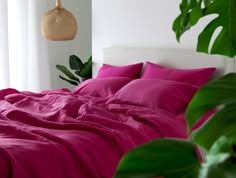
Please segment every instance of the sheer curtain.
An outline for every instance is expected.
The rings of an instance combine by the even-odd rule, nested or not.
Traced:
[[[0,89],[11,87],[21,91],[24,90],[33,91],[37,92],[46,89],[50,89],[50,71],[48,55],[48,48],[46,40],[43,39],[40,32],[40,21],[41,17],[47,10],[47,4],[45,0],[0,0]]]

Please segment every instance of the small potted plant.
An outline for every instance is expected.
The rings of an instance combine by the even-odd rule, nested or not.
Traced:
[[[92,56],[89,57],[87,61],[83,62],[82,61],[79,57],[75,55],[71,55],[69,58],[69,65],[72,72],[64,66],[62,65],[56,65],[56,68],[68,77],[69,78],[66,78],[60,75],[59,76],[61,79],[73,85],[77,85],[76,86],[83,81],[88,79],[92,78]]]

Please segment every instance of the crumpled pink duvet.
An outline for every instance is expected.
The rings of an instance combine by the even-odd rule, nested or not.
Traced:
[[[152,139],[163,137],[169,137],[186,138],[185,126],[184,121],[176,119],[174,115],[164,110],[152,110],[148,108],[131,105],[111,104],[106,104],[106,99],[96,98],[88,96],[81,96],[73,94],[67,89],[48,90],[41,93],[19,92],[13,89],[0,90],[0,178],[111,178],[114,174],[121,156],[129,150]]]

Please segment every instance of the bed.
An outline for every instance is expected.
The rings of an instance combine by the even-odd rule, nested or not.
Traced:
[[[40,93],[22,92],[8,88],[0,91],[0,178],[111,178],[114,174],[120,159],[126,152],[135,147],[151,140],[163,137],[168,137],[185,139],[188,137],[185,126],[184,113],[188,103],[199,87],[170,80],[154,79],[137,79],[137,75],[132,79],[123,76],[119,77],[105,77],[115,73],[116,68],[111,68],[109,72],[105,71],[99,78],[84,82],[72,91],[64,88],[44,91]],[[148,61],[153,63],[163,65],[167,67],[185,68],[207,68],[213,67],[218,68],[212,77],[216,77],[230,70],[231,65],[225,63],[224,59],[219,56],[209,56],[196,53],[190,50],[176,49],[132,48],[105,48],[104,53],[104,63],[112,65],[126,65]],[[187,97],[182,93],[190,93]],[[146,100],[146,94],[150,96]],[[173,98],[179,101],[173,102]],[[127,75],[132,74],[128,71]]]

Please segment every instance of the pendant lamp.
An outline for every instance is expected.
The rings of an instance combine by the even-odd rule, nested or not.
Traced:
[[[56,0],[56,7],[53,9],[49,11],[42,17],[41,22],[41,31],[43,36],[49,40],[58,41],[60,41],[71,40],[75,38],[77,31],[77,23],[75,18],[72,13],[63,8],[62,5],[61,0]]]

